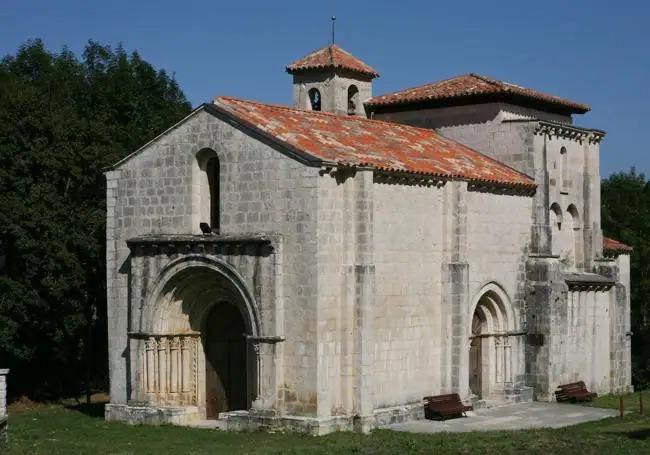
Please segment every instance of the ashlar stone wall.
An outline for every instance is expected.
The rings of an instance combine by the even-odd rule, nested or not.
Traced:
[[[468,397],[470,323],[474,309],[486,286],[492,285],[502,290],[515,318],[514,327],[520,327],[525,283],[524,269],[530,237],[530,213],[532,201],[530,196],[497,194],[490,192],[469,191],[465,182],[448,182],[440,187],[430,187],[375,184],[375,251],[376,270],[375,351],[373,373],[375,401],[378,408],[418,401],[425,395],[455,392]],[[511,370],[513,377],[522,380],[524,374],[523,343],[519,337],[513,337]]]
[[[448,321],[442,313],[441,296],[441,285],[443,242],[443,219],[440,215],[442,211],[444,189],[433,186],[401,185],[380,182],[374,185],[374,230],[376,277],[376,306],[373,323],[375,340],[372,371],[375,408],[380,408],[416,402],[424,396],[434,394],[441,390],[441,352],[443,325]]]

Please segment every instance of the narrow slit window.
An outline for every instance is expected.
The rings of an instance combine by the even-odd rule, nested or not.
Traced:
[[[565,147],[562,147],[560,151],[561,159],[561,183],[560,188],[564,189],[568,187],[568,170],[567,155],[567,151]]]
[[[217,156],[209,159],[206,165],[206,171],[208,179],[210,207],[210,225],[213,231],[214,232],[219,233],[220,225],[220,218],[219,214],[220,204],[219,197],[220,199],[220,183],[219,179],[220,175],[220,164]]]

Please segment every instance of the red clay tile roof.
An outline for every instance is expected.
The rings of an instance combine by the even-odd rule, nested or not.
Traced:
[[[405,125],[356,117],[295,109],[283,106],[265,104],[228,97],[217,97],[214,104],[217,109],[239,122],[290,151],[308,160],[348,166],[372,167],[384,171],[397,171],[495,184],[510,187],[535,188],[535,183],[530,177],[461,144],[441,136],[433,130],[413,127]]]
[[[633,248],[614,239],[606,237],[603,237],[603,250],[606,251],[622,253],[631,253],[633,250]]]
[[[340,68],[363,74],[375,78],[380,75],[371,67],[364,62],[352,55],[335,44],[333,44],[319,49],[296,61],[286,67],[287,72],[292,73],[314,69],[333,68]]]
[[[536,104],[544,106],[548,109],[559,108],[563,111],[574,113],[585,113],[590,110],[590,106],[522,87],[508,82],[500,81],[471,73],[445,80],[375,97],[374,97],[364,103],[369,107],[394,106],[403,104],[424,103],[432,101],[459,101],[474,98],[512,100],[527,100]]]

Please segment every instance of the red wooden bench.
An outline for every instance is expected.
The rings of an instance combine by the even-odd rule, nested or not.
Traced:
[[[558,389],[555,393],[556,401],[560,402],[565,401],[571,401],[575,402],[582,401],[590,401],[597,396],[597,394],[589,391],[583,381],[571,383],[558,386]]]
[[[462,415],[466,416],[465,412],[473,410],[472,406],[464,405],[457,393],[424,397],[425,402],[424,407],[425,418],[432,420],[436,416],[440,419],[444,420],[450,416],[457,416]]]

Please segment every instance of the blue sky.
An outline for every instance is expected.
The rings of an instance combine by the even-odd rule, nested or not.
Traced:
[[[64,44],[80,54],[89,38],[108,45],[121,42],[128,51],[137,49],[147,61],[174,74],[193,106],[222,94],[287,104],[291,102],[291,79],[284,71],[284,65],[329,42],[330,15],[337,15],[337,43],[376,68],[382,74],[373,87],[375,95],[469,72],[475,72],[590,104],[593,112],[574,118],[577,125],[604,129],[609,133],[601,145],[601,175],[636,167],[638,171],[650,174],[650,150],[644,132],[650,125],[650,1],[550,0],[541,2],[513,1],[422,1],[298,0],[198,1],[136,0],[88,1],[60,0],[54,1],[2,0],[0,7],[0,55],[12,53],[27,39],[41,37],[50,50],[59,51]]]

